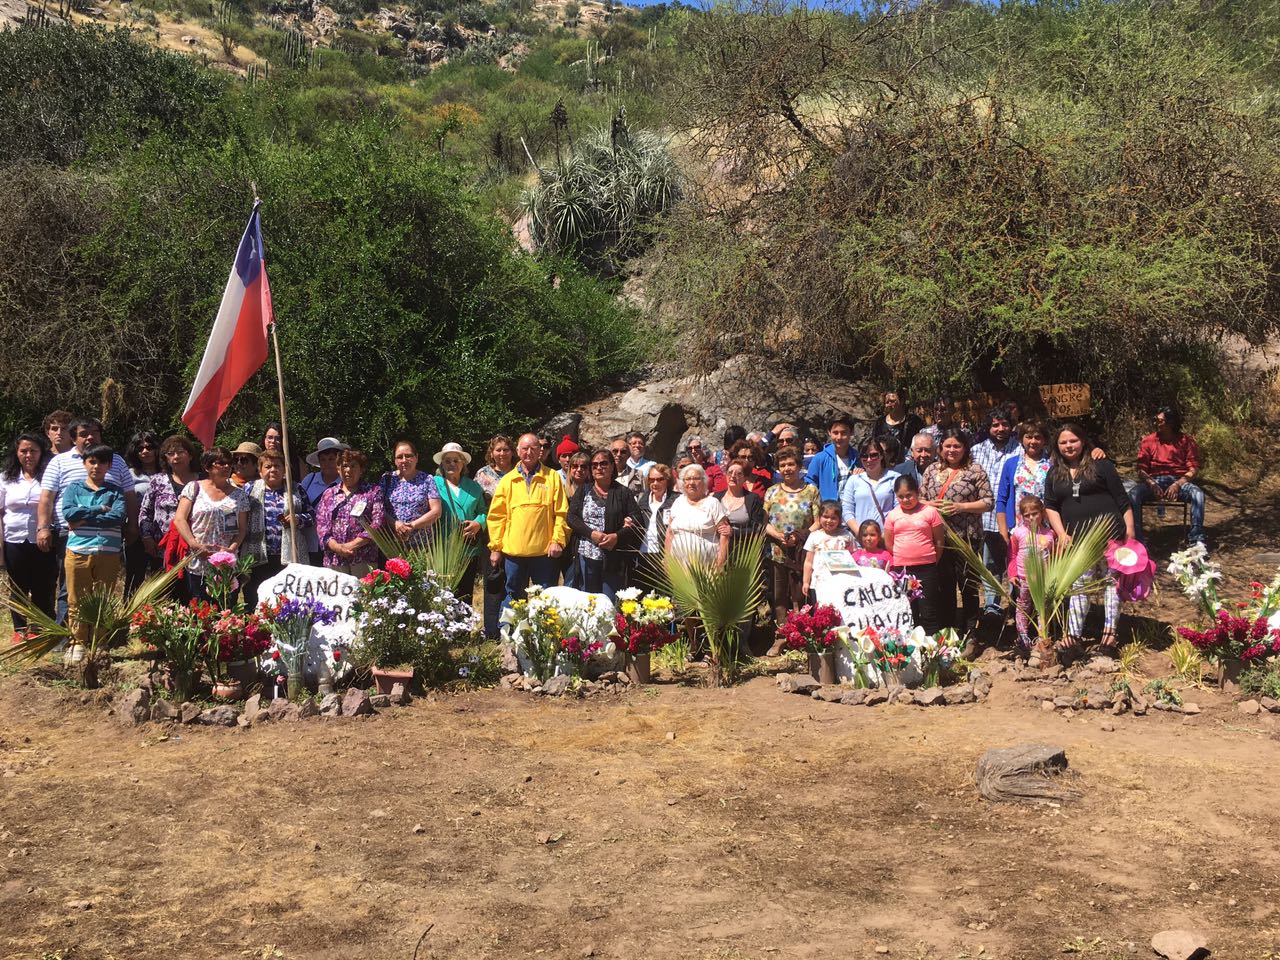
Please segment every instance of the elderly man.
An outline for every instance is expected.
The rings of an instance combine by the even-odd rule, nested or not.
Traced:
[[[1156,412],[1154,419],[1156,430],[1141,441],[1137,458],[1138,482],[1129,493],[1133,508],[1135,537],[1142,539],[1142,505],[1146,502],[1188,502],[1191,506],[1191,524],[1187,539],[1190,544],[1205,543],[1204,525],[1205,497],[1202,489],[1191,481],[1199,474],[1201,459],[1197,444],[1193,437],[1183,431],[1180,414],[1171,407],[1164,407]]]
[[[539,436],[529,433],[519,437],[516,450],[518,461],[514,470],[505,475],[496,486],[487,516],[491,565],[503,563],[507,585],[503,608],[508,608],[515,600],[524,598],[529,581],[544,587],[554,586],[559,569],[558,559],[568,540],[568,501],[559,473],[541,462],[542,450]]]
[[[686,448],[689,457],[693,463],[703,468],[707,478],[708,490],[713,493],[726,489],[727,485],[722,468],[714,462],[711,453],[701,437],[696,435],[689,438]]]
[[[912,439],[907,459],[893,467],[893,471],[901,475],[914,477],[918,483],[922,482],[925,471],[937,458],[937,446],[931,433],[926,430],[917,433]]]

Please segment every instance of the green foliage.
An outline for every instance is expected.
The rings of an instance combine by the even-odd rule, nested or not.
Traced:
[[[1272,660],[1262,664],[1250,666],[1240,673],[1238,683],[1242,694],[1246,696],[1258,697],[1265,696],[1280,700],[1280,664]]]

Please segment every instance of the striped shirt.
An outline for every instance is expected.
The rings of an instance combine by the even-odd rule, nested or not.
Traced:
[[[86,480],[87,474],[80,451],[74,448],[52,458],[46,467],[41,482],[42,491],[51,491],[55,496],[54,502],[55,510],[54,525],[61,530],[66,529],[61,495],[73,482]],[[114,454],[111,467],[106,476],[106,481],[122,490],[134,490],[134,478],[127,464],[119,454]]]

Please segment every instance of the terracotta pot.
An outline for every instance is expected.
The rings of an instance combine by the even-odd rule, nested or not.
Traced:
[[[626,673],[630,681],[634,684],[647,684],[651,682],[651,655],[646,652],[628,657]]]
[[[824,685],[833,685],[837,683],[835,651],[827,651],[822,653],[809,652],[808,657],[809,672],[811,676],[820,683]]]
[[[374,665],[371,671],[378,694],[390,694],[394,684],[401,683],[408,687],[412,682],[414,675],[414,670],[385,670]]]
[[[212,693],[215,698],[226,700],[237,701],[243,699],[244,694],[242,685],[239,680],[228,678],[216,680],[213,684]]]
[[[1226,660],[1222,662],[1220,673],[1220,688],[1234,692],[1239,689],[1238,679],[1245,668],[1244,662],[1239,660]]]

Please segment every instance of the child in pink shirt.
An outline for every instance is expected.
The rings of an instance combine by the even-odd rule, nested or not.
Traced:
[[[1026,577],[1026,556],[1033,549],[1037,550],[1041,557],[1047,557],[1056,537],[1050,526],[1046,523],[1043,502],[1039,497],[1029,495],[1021,498],[1018,505],[1019,522],[1009,534],[1009,553],[1008,576],[1017,589],[1015,622],[1018,634],[1018,645],[1023,654],[1029,654],[1031,643],[1029,635],[1030,623],[1030,600]]]
[[[885,517],[884,538],[894,567],[915,576],[921,583],[921,597],[911,603],[915,623],[923,627],[928,634],[935,635],[943,626],[937,564],[945,542],[944,522],[937,508],[919,501],[919,482],[912,476],[904,475],[895,480],[894,491],[899,505]]]
[[[880,525],[875,520],[867,520],[862,523],[858,531],[858,540],[861,545],[859,549],[853,552],[853,559],[856,565],[887,570],[892,562],[892,555],[883,548],[882,533]]]

